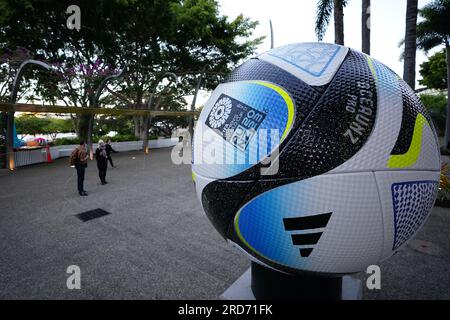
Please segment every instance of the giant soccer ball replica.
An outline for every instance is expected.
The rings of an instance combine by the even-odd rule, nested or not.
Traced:
[[[358,272],[389,257],[410,239],[424,223],[432,208],[437,194],[440,168],[440,156],[437,136],[430,117],[411,88],[385,65],[364,54],[343,46],[321,43],[299,43],[276,48],[247,61],[231,73],[226,80],[215,89],[200,115],[194,135],[192,167],[197,194],[209,219],[220,234],[260,264],[291,274],[306,272],[334,275]]]

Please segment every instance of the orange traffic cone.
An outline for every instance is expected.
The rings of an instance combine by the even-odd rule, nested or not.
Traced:
[[[47,144],[46,148],[47,152],[47,163],[51,163],[53,162],[52,159],[50,149],[50,148]]]

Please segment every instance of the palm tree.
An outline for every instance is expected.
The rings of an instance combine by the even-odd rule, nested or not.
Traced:
[[[448,98],[450,97],[450,25],[448,21],[450,21],[450,0],[436,0],[427,5],[420,10],[420,16],[424,19],[417,26],[417,46],[426,52],[431,49],[437,46],[444,45],[446,50],[447,70],[447,90]],[[448,99],[447,104],[447,114],[445,136],[445,147],[450,150],[450,100]]]
[[[370,11],[371,1],[369,0],[362,0],[362,52],[366,53],[366,54],[370,55],[370,48],[371,44],[370,33],[371,35],[370,26]]]
[[[318,0],[316,17],[315,30],[319,41],[322,41],[330,21],[331,14],[334,13],[335,39],[336,44],[344,45],[344,16],[343,9],[347,4],[349,0]]]
[[[418,5],[418,0],[407,0],[406,19],[405,39],[404,42],[405,46],[404,53],[404,70],[403,79],[414,91],[415,87],[416,63],[416,41]]]

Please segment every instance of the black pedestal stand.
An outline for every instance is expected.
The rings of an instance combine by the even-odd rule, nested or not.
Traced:
[[[342,277],[324,277],[304,275],[303,276],[295,275],[288,275],[263,266],[252,261],[251,268],[251,288],[256,300],[340,300],[342,296]]]

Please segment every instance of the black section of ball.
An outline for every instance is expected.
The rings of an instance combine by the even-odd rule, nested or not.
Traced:
[[[391,153],[394,155],[405,154],[408,150],[411,144],[412,139],[414,131],[415,123],[418,114],[424,115],[433,131],[436,135],[436,132],[431,118],[423,105],[413,90],[404,81],[400,79],[399,84],[401,90],[403,103],[402,121],[399,135],[395,145]]]
[[[245,195],[249,193],[256,181],[233,181],[217,180],[207,185],[202,193],[202,205],[209,219],[217,231],[225,238],[226,238],[229,233],[229,227],[234,216],[240,207]]]
[[[287,145],[280,153],[279,173],[270,178],[280,179],[297,177],[302,180],[311,177],[323,174],[341,165],[357,153],[366,142],[371,133],[374,126],[377,112],[377,95],[375,79],[364,55],[358,52],[350,51],[346,58],[325,92],[315,107],[300,125],[299,129],[292,134]]]

